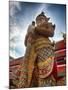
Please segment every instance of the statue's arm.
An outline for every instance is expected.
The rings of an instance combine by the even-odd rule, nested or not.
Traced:
[[[27,46],[27,43],[30,42],[31,43],[32,33],[30,32],[28,32],[25,37],[25,46]],[[29,38],[30,36],[31,38]]]

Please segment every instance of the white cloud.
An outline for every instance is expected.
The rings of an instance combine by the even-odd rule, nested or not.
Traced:
[[[9,4],[10,13],[9,11],[11,17],[12,16],[13,17],[16,12],[16,8],[15,10],[16,7],[18,10],[22,9],[20,7],[20,3],[15,1],[10,1]]]
[[[9,25],[10,24],[9,30],[10,28],[9,32],[10,30],[10,56],[13,56],[14,58],[18,57],[16,56],[15,47],[17,46],[20,36],[20,30],[19,26],[17,26],[15,14],[17,11],[18,9],[20,11],[21,10],[20,5],[20,3],[19,2],[11,1],[9,3],[9,11],[10,15],[9,13],[10,17],[9,15],[10,21]]]

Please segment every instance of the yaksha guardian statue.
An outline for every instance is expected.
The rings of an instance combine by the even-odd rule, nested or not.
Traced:
[[[31,87],[35,86],[39,87],[40,85],[41,87],[46,86],[51,86],[56,84],[56,82],[54,78],[52,73],[54,64],[54,52],[52,44],[50,40],[49,41],[49,37],[53,37],[54,35],[55,28],[55,24],[53,25],[52,23],[48,22],[50,18],[47,18],[44,14],[44,12],[43,12],[37,16],[36,19],[36,24],[34,34],[35,37],[33,38],[34,40],[33,44],[31,46],[31,51],[30,51],[31,53],[29,57],[28,70],[28,83],[29,85],[27,86]]]
[[[28,49],[26,50],[30,50],[28,51],[30,52],[26,51],[27,54],[24,55],[26,56],[24,61],[24,65],[21,65],[20,72],[21,70],[21,73],[19,77],[18,83],[16,84],[18,88],[23,87],[21,88],[26,87],[37,87],[41,86],[39,87],[48,86],[52,86],[56,85],[56,81],[54,77],[52,71],[53,73],[54,59],[54,51],[53,46],[50,40],[49,41],[49,37],[53,37],[54,35],[55,28],[55,24],[53,25],[52,23],[48,22],[50,18],[47,18],[44,13],[43,11],[42,13],[37,16],[36,19],[36,25],[32,27],[34,27],[32,34],[32,36],[30,32],[30,35],[28,35],[27,34],[28,38],[25,38],[26,44],[25,44]],[[27,43],[29,43],[30,48],[26,45],[28,45]],[[27,39],[31,37],[29,36],[31,36],[32,39]],[[31,31],[30,29],[29,31]]]

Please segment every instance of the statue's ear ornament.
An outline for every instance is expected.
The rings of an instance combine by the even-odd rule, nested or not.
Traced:
[[[53,27],[55,31],[55,29],[56,25],[54,23]]]
[[[50,19],[50,17],[46,19],[49,21]]]

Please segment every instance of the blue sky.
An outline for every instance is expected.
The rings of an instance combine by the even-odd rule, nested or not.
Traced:
[[[53,4],[37,3],[19,2],[11,1],[9,4],[9,17],[10,23],[9,21],[10,31],[10,56],[15,57],[13,58],[17,58],[23,56],[24,56],[25,52],[25,48],[26,50],[24,43],[25,36],[27,32],[28,25],[31,24],[32,21],[35,20],[36,16],[42,12],[43,11],[44,11],[46,16],[51,18],[50,21],[51,22],[54,24],[55,22],[56,27],[54,37],[52,38],[50,38],[57,42],[58,41],[62,39],[63,39],[62,36],[61,32],[66,32],[66,6],[64,5],[57,4]]]

